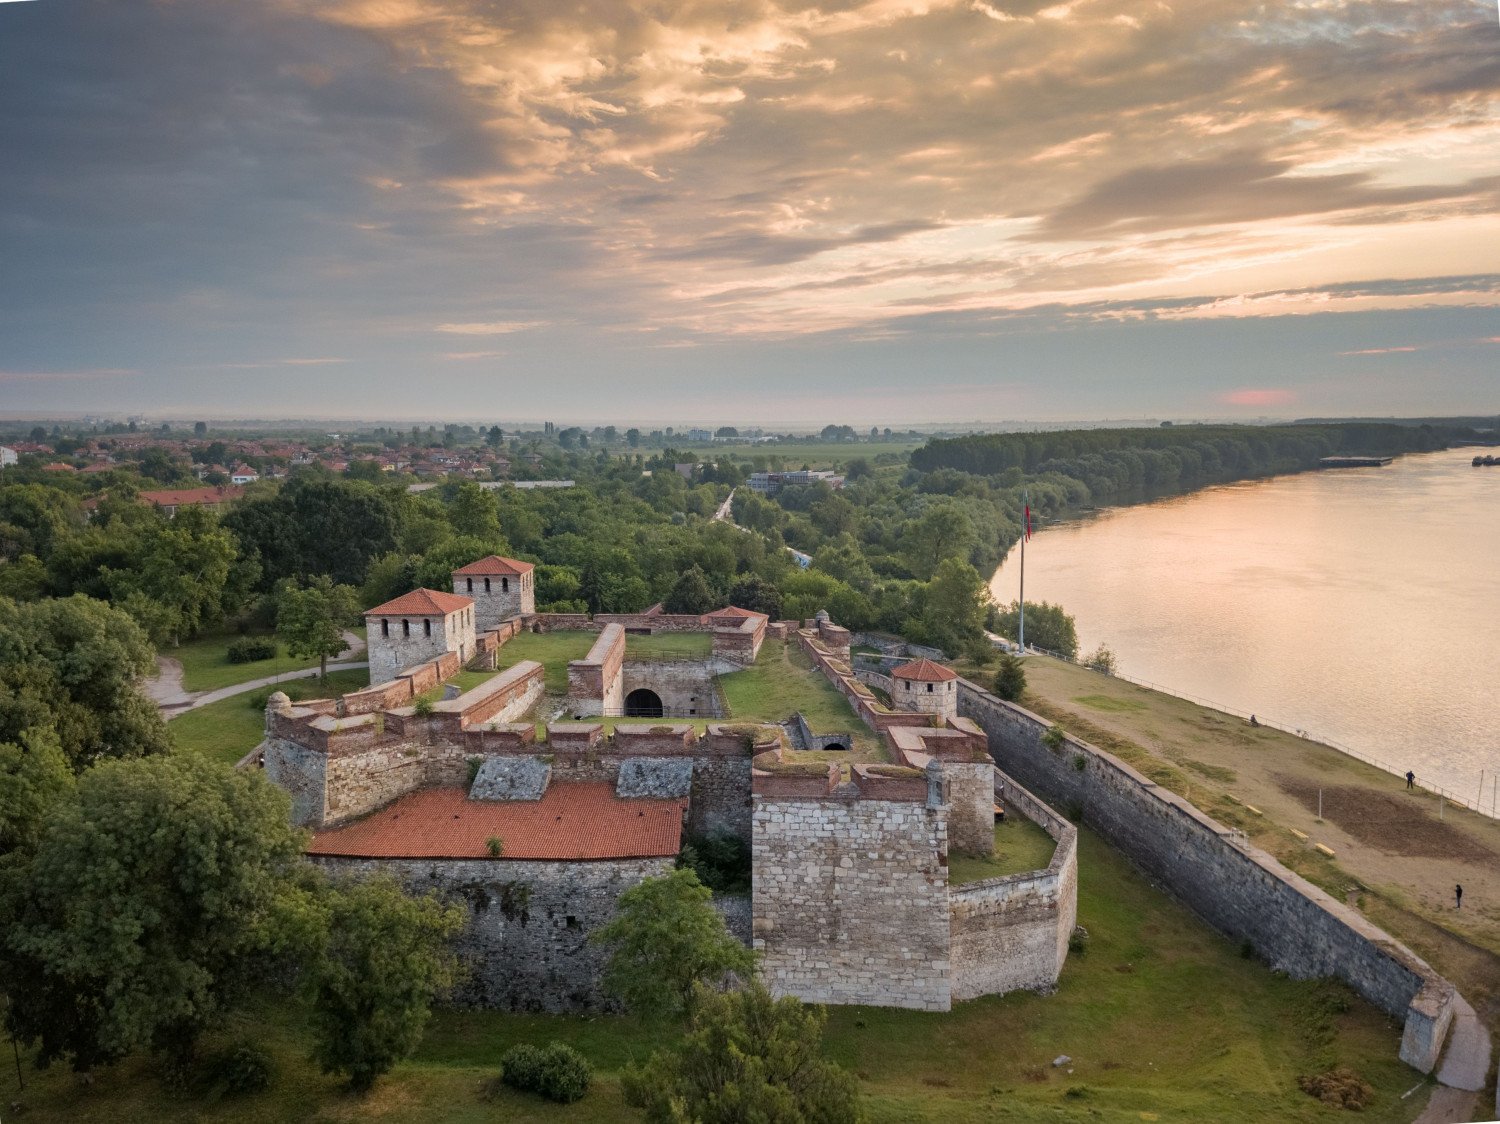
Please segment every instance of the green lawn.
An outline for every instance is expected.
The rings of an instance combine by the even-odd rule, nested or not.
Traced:
[[[163,648],[159,654],[179,661],[183,668],[183,687],[190,692],[206,691],[316,666],[318,661],[296,660],[287,655],[284,644],[277,643],[278,656],[272,659],[236,664],[228,661],[227,646],[238,637],[238,633],[216,633],[202,636],[173,648]]]
[[[244,693],[203,707],[183,712],[169,721],[168,728],[178,749],[204,754],[231,766],[262,741],[264,722],[264,700],[272,691],[281,690],[294,700],[332,697],[368,686],[368,674],[364,669],[330,672],[325,686],[315,678],[290,680],[278,685]]]
[[[1346,1063],[1373,1085],[1376,1099],[1357,1119],[1393,1124],[1411,1120],[1425,1104],[1425,1091],[1400,1099],[1421,1078],[1397,1060],[1400,1027],[1355,998],[1338,1014],[1348,994],[1330,985],[1289,980],[1250,960],[1148,882],[1090,832],[1080,834],[1079,919],[1092,936],[1086,954],[1071,956],[1055,995],[1019,994],[964,1003],[948,1014],[851,1007],[831,1008],[825,1053],[858,1075],[869,1121],[1107,1121],[1324,1122],[1345,1118],[1298,1091],[1296,1076]],[[367,1119],[429,1122],[634,1120],[620,1099],[619,1072],[662,1042],[664,1031],[624,1019],[439,1011],[414,1059],[397,1067],[367,1098],[354,1098],[307,1061],[304,1017],[298,1005],[267,1000],[204,1046],[247,1037],[271,1052],[279,1064],[280,1080],[264,1094],[216,1103],[163,1090],[150,1061],[137,1058],[96,1073],[93,1085],[84,1085],[59,1065],[42,1073],[26,1068],[27,1089],[18,1091],[13,1068],[0,1071],[0,1098],[25,1105],[24,1120],[105,1124],[144,1119],[172,1124],[320,1124]],[[583,1101],[565,1108],[508,1091],[487,1102],[482,1092],[510,1044],[555,1039],[568,1042],[587,1056],[596,1069],[595,1084]],[[1050,1065],[1062,1053],[1074,1059],[1062,1069]]]
[[[707,633],[663,633],[655,635],[627,635],[625,659],[645,661],[691,660],[708,660],[712,654],[712,636]]]
[[[598,637],[598,633],[578,630],[537,633],[523,632],[514,637],[498,650],[498,667],[502,670],[524,660],[533,660],[544,665],[546,690],[549,694],[566,694],[568,687],[568,662],[585,658]]]
[[[800,710],[815,733],[852,733],[854,744],[842,761],[885,760],[882,743],[858,718],[846,698],[821,675],[797,646],[768,637],[753,668],[722,675],[719,680],[733,721],[781,722]]]
[[[975,857],[950,854],[949,869],[949,884],[956,885],[1007,875],[1043,869],[1051,862],[1056,842],[1041,828],[1011,809],[1004,822],[996,825],[994,830],[995,854],[987,857]]]

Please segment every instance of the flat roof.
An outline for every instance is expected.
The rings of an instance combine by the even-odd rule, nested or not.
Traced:
[[[429,788],[410,793],[351,824],[315,832],[308,854],[340,857],[490,859],[487,841],[494,836],[503,842],[502,860],[598,860],[677,855],[688,799],[625,799],[615,796],[614,785],[603,782],[553,782],[539,801],[471,801],[463,787]]]

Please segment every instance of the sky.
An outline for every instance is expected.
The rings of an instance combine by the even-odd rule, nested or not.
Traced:
[[[1495,4],[1449,0],[661,0],[636,4],[527,0],[31,0],[0,6],[0,415],[131,412],[156,417],[351,417],[882,425],[1036,419],[1409,415],[1500,411],[1500,34]]]

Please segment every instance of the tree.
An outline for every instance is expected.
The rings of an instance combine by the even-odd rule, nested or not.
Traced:
[[[392,878],[383,877],[337,885],[328,895],[326,944],[310,968],[306,985],[313,1003],[314,1059],[325,1073],[346,1073],[354,1090],[367,1091],[377,1078],[414,1051],[421,1040],[433,999],[449,990],[459,977],[458,963],[447,944],[465,924],[462,907],[442,904],[435,896],[409,897]]]
[[[202,438],[206,436],[207,430],[207,426],[205,422],[199,421],[194,423],[194,428],[193,430],[195,438]]]
[[[716,430],[714,436],[718,438],[737,438],[739,435],[737,428],[732,426],[722,426]]]
[[[100,601],[78,595],[23,604],[0,598],[0,741],[24,745],[29,730],[54,730],[62,751],[76,772],[105,757],[135,757],[167,751],[172,743],[155,706],[137,691],[135,681],[154,667],[154,651],[144,632],[127,614]]]
[[[337,583],[352,584],[362,582],[371,560],[396,548],[398,525],[396,506],[391,494],[365,482],[299,472],[276,493],[242,499],[224,516],[223,525],[235,533],[243,549],[257,553],[262,565],[262,588],[270,589],[283,578],[327,575]]]
[[[603,982],[606,990],[622,999],[629,1010],[644,1017],[672,1017],[689,1011],[695,1000],[695,987],[718,984],[731,973],[748,979],[754,968],[754,954],[729,934],[719,913],[711,906],[712,894],[690,869],[679,869],[660,877],[646,879],[620,896],[615,917],[590,938],[613,948]]]
[[[702,569],[695,563],[682,573],[675,583],[664,604],[666,611],[670,613],[701,615],[715,608],[715,599]]]
[[[353,622],[358,611],[358,594],[352,587],[334,584],[328,576],[318,576],[301,590],[291,583],[285,584],[278,595],[277,612],[277,634],[286,643],[290,655],[300,659],[319,659],[320,679],[326,679],[327,659],[343,652],[348,646],[343,635],[344,629]]]
[[[902,539],[905,555],[912,573],[921,578],[930,578],[944,560],[952,558],[966,558],[974,539],[972,522],[962,508],[951,502],[943,502],[930,507],[919,518],[908,523],[902,528]]]
[[[951,557],[942,562],[926,588],[922,620],[929,635],[946,648],[957,652],[966,641],[982,637],[989,592],[983,577],[968,563]]]
[[[1056,653],[1070,659],[1077,655],[1078,643],[1074,618],[1065,612],[1061,606],[1045,602],[1026,602],[1026,641],[1028,645]],[[1018,640],[1020,602],[1012,602],[996,614],[993,629],[1011,640]]]
[[[782,599],[780,591],[775,584],[756,574],[747,574],[730,588],[728,598],[730,605],[766,615],[774,621],[782,618]]]
[[[21,743],[0,743],[0,858],[21,851],[29,852],[40,839],[55,806],[73,791],[74,777],[54,732],[44,729],[33,729],[22,733]]]
[[[826,1012],[791,997],[776,999],[756,980],[740,990],[718,995],[700,988],[689,1032],[677,1047],[655,1053],[643,1067],[627,1069],[623,1080],[625,1100],[655,1124],[679,1124],[682,1120],[702,1124],[739,1124],[744,1121],[784,1122],[788,1124],[852,1124],[860,1118],[857,1081],[851,1074],[820,1056]]]
[[[476,483],[464,482],[448,506],[448,519],[456,534],[482,539],[499,539],[501,532],[497,503],[492,491],[481,489]]]
[[[232,534],[220,527],[214,513],[200,507],[183,507],[172,520],[159,516],[137,527],[131,536],[127,564],[102,571],[112,601],[132,614],[158,645],[195,635],[204,626],[222,619],[238,550]]]
[[[289,799],[257,773],[234,772],[194,754],[102,763],[80,777],[74,798],[57,801],[29,862],[0,868],[0,914],[9,920],[0,943],[0,971],[10,1002],[6,1023],[20,1042],[38,1045],[41,1064],[66,1058],[81,1071],[143,1048],[164,1050],[180,1061],[189,1057],[197,1039],[264,971],[264,957],[287,936],[284,892],[300,864],[305,835],[289,826]]]
[[[1004,700],[1014,702],[1020,699],[1025,690],[1026,682],[1024,667],[1021,659],[1009,652],[1005,652],[1000,655],[999,665],[996,671],[994,682],[994,690],[996,695]]]

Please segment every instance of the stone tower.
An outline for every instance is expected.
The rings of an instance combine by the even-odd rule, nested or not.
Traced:
[[[478,631],[492,631],[506,619],[535,613],[534,566],[530,563],[489,555],[452,572],[454,593],[473,599]]]
[[[933,714],[945,719],[957,718],[958,691],[957,686],[958,675],[947,667],[923,658],[894,668],[891,672],[894,689],[891,701],[897,709]]]
[[[365,612],[371,685],[387,682],[403,670],[450,652],[457,653],[461,664],[466,663],[476,652],[475,603],[467,597],[423,588],[413,591]]]

